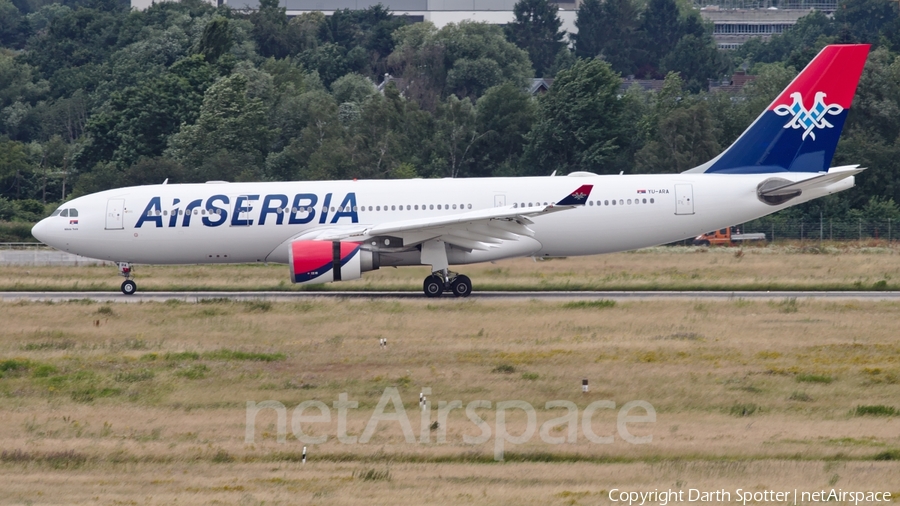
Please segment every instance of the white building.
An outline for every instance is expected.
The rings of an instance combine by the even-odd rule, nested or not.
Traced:
[[[320,11],[328,16],[341,9],[362,10],[380,4],[387,8],[396,15],[406,15],[416,20],[428,20],[440,28],[450,23],[458,23],[464,20],[478,21],[493,24],[506,24],[514,21],[513,8],[518,0],[279,0],[279,6],[286,8],[287,16],[296,16],[305,12]],[[576,11],[579,0],[557,0],[562,29],[570,33],[577,32],[575,25]],[[259,5],[259,0],[207,0],[214,5],[227,5],[236,9],[256,9]],[[142,10],[152,4],[154,0],[132,0],[132,8]]]

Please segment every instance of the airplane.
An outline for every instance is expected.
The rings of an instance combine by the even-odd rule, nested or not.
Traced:
[[[864,170],[857,165],[829,167],[869,50],[869,45],[827,45],[730,147],[708,162],[679,174],[601,175],[583,171],[556,177],[317,181],[234,183],[213,180],[204,184],[162,184],[114,189],[72,199],[33,227],[33,236],[47,245],[79,255],[116,262],[123,278],[121,292],[130,296],[138,289],[133,279],[135,264],[207,264],[273,262],[288,264],[292,283],[311,284],[358,279],[365,272],[388,266],[429,265],[432,273],[423,281],[423,293],[436,298],[447,292],[462,298],[473,292],[470,278],[449,270],[451,266],[522,257],[563,257],[625,251],[673,242],[750,220],[854,186],[854,176]]]

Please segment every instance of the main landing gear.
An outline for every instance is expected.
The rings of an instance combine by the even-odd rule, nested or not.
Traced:
[[[137,287],[135,282],[131,278],[133,275],[133,270],[131,264],[126,262],[117,263],[120,275],[127,279],[121,284],[121,291],[126,295],[133,295],[136,291]]]
[[[468,297],[472,291],[472,282],[467,276],[450,272],[445,242],[438,240],[428,240],[421,245],[421,264],[426,265],[431,265],[432,274],[425,279],[423,285],[423,291],[428,298],[440,297],[444,291],[450,291],[457,297]]]
[[[459,274],[446,272],[436,272],[424,279],[423,290],[426,296],[431,298],[441,296],[444,291],[450,291],[457,297],[468,297],[472,291],[472,285],[471,280],[467,276]]]

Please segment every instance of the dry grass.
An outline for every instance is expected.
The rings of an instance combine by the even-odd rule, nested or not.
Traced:
[[[841,290],[900,289],[900,264],[896,245],[842,243],[820,247],[813,245],[784,245],[763,247],[725,248],[666,247],[641,250],[636,252],[543,261],[519,259],[456,268],[472,278],[476,290],[685,290],[700,289],[723,290],[773,290],[784,289]],[[231,266],[136,266],[137,281],[141,290],[419,290],[428,268],[386,268],[367,273],[359,280],[314,287],[291,286],[286,265],[259,265]],[[40,267],[0,266],[0,290],[117,290],[121,281],[112,267]]]
[[[562,504],[603,504],[610,488],[645,490],[672,488],[818,489],[829,486],[900,491],[900,416],[868,416],[859,406],[900,408],[900,341],[896,329],[900,304],[884,302],[651,301],[571,306],[564,302],[443,300],[316,300],[291,303],[209,301],[205,303],[148,303],[111,306],[73,302],[0,304],[0,420],[1,501],[49,503],[104,502],[272,503],[395,504],[409,503]],[[429,386],[432,401],[524,400],[537,407],[538,424],[563,413],[541,408],[549,400],[571,400],[582,410],[593,400],[649,401],[657,411],[657,423],[630,425],[635,435],[653,435],[652,443],[633,446],[616,434],[616,410],[599,410],[592,426],[597,435],[615,435],[613,444],[586,443],[579,424],[577,444],[549,445],[536,436],[523,445],[506,445],[506,463],[493,463],[493,439],[479,445],[464,444],[461,436],[479,434],[462,410],[452,411],[447,421],[447,443],[405,443],[398,423],[381,423],[369,444],[348,445],[336,441],[336,409],[330,422],[308,425],[311,434],[331,436],[325,444],[310,446],[310,461],[299,463],[302,444],[288,431],[286,443],[278,443],[275,413],[264,410],[257,419],[254,444],[244,444],[247,401],[279,400],[290,410],[305,400],[320,400],[330,405],[344,392],[360,405],[348,415],[349,434],[359,436],[386,387],[398,388],[416,436],[420,431],[419,391]],[[508,413],[509,433],[520,434],[526,426],[522,412]],[[590,394],[579,391],[583,376],[591,380]],[[493,410],[481,414],[493,428]],[[388,349],[379,348],[379,338],[388,338]]]

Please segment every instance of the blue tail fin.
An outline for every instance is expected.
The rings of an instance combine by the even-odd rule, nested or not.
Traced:
[[[740,174],[786,172],[827,172],[829,168],[869,50],[869,44],[855,45],[833,45],[825,47],[736,141],[716,158],[687,172],[730,173]]]

